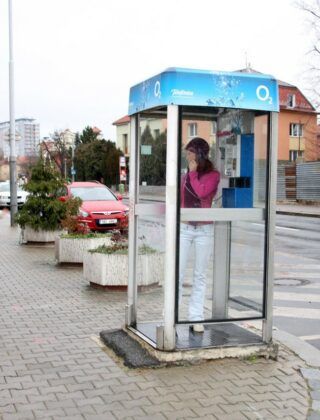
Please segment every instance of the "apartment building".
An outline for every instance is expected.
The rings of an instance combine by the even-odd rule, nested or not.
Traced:
[[[16,137],[16,157],[25,156],[34,156],[39,153],[40,133],[40,125],[34,121],[36,119],[28,118],[21,118],[15,120]],[[5,158],[9,158],[10,154],[9,135],[10,124],[9,120],[4,122],[0,122],[0,152]]]

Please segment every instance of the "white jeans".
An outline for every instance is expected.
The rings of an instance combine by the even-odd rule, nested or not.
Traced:
[[[206,273],[210,256],[213,250],[213,224],[200,225],[194,226],[189,224],[181,223],[180,232],[180,255],[179,278],[179,303],[181,302],[184,276],[185,270],[189,259],[190,249],[193,243],[194,244],[195,256],[194,261],[192,290],[189,302],[189,321],[198,321],[204,319],[203,308],[206,289]]]

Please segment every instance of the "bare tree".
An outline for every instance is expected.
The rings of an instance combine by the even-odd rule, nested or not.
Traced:
[[[310,93],[310,98],[317,110],[320,108],[320,0],[302,0],[295,3],[300,10],[304,12],[309,31],[312,37],[312,41],[310,48],[307,52],[308,59],[308,63],[306,71],[306,81],[309,87],[308,90]]]

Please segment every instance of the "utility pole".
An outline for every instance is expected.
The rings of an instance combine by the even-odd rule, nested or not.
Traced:
[[[72,138],[72,142],[71,153],[72,153],[71,158],[71,181],[74,182],[75,180],[75,175],[74,160],[75,144],[75,137]]]
[[[16,161],[15,138],[15,127],[14,92],[14,71],[13,48],[13,35],[12,12],[12,1],[8,0],[9,22],[9,99],[10,121],[9,137],[10,147],[10,156],[9,160],[10,176],[10,222],[13,227],[15,223],[14,220],[15,215],[17,212],[17,192]]]

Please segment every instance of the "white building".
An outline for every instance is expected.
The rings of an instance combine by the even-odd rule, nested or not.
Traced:
[[[61,131],[60,136],[60,138],[67,148],[68,147],[72,147],[74,144],[76,134],[74,133],[69,129],[65,129],[64,131]]]
[[[16,136],[16,156],[34,156],[39,153],[40,133],[40,128],[39,124],[35,122],[35,119],[29,118],[21,118],[15,120]],[[9,158],[10,154],[9,135],[10,121],[0,122],[0,156],[2,151],[5,158]]]

